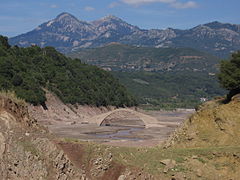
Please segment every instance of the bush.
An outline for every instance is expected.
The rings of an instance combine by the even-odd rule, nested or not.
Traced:
[[[232,99],[230,98],[236,94],[240,93],[240,51],[239,51],[235,53],[234,53],[229,61],[222,61],[220,65],[220,72],[218,75],[219,81],[222,87],[230,91],[229,92],[227,98],[228,100]]]

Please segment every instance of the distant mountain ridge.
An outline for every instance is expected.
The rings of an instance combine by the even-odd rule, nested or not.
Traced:
[[[232,52],[240,49],[240,25],[231,24],[227,23],[213,22],[197,26],[191,29],[183,30],[169,28],[164,30],[156,29],[145,30],[130,24],[117,17],[111,15],[95,21],[89,22],[80,20],[68,13],[62,13],[54,19],[42,24],[33,30],[15,37],[10,38],[10,42],[12,45],[27,46],[34,44],[38,45],[42,47],[47,46],[52,46],[56,48],[60,51],[66,53],[73,51],[80,48],[89,48],[103,46],[109,43],[114,42],[138,46],[151,47],[190,47],[217,55],[221,57],[226,57]]]

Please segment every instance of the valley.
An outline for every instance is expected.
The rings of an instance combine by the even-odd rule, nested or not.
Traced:
[[[29,109],[31,116],[38,120],[39,123],[49,128],[49,130],[59,137],[73,139],[78,139],[84,141],[89,141],[96,142],[103,144],[122,146],[146,147],[158,145],[164,142],[182,122],[195,111],[192,109],[187,110],[165,111],[150,111],[146,112],[140,109],[121,108],[117,109],[101,107],[97,108],[96,107],[80,106],[77,107],[66,105],[54,95],[48,92],[46,104],[49,110],[45,110],[40,106],[38,107],[30,106]]]
[[[219,62],[221,61],[219,58],[209,54],[189,48],[154,48],[138,47],[127,45],[113,43],[106,46],[97,48],[85,49],[68,54],[69,57],[80,59],[83,62],[88,64],[95,65],[105,70],[110,72],[138,99],[138,103],[146,109],[167,109],[169,110],[177,108],[193,108],[201,103],[201,99],[211,99],[217,96],[222,96],[225,92],[219,85],[217,81],[217,76],[219,69]]]
[[[185,30],[170,28],[164,30],[158,29],[145,30],[130,24],[115,16],[110,15],[95,21],[88,22],[77,18],[70,14],[65,12],[60,14],[55,18],[38,26],[38,27],[31,31],[9,39],[10,45],[16,45],[20,47],[27,47],[31,45],[37,45],[40,47],[52,46],[69,57],[76,58],[81,62],[97,66],[112,73],[135,97],[136,101],[132,100],[128,104],[141,104],[146,109],[164,109],[187,108],[193,108],[198,105],[204,100],[209,100],[216,96],[223,96],[226,92],[217,84],[218,65],[221,60],[228,58],[231,53],[239,49],[239,24],[221,23],[216,21],[204,24]],[[107,104],[109,100],[105,100],[99,104]],[[83,98],[82,101],[87,101]]]
[[[125,85],[129,91],[137,97],[140,106],[145,109],[153,110],[154,109],[158,110],[162,109],[169,110],[173,110],[177,108],[194,108],[205,100],[209,100],[215,97],[224,95],[227,92],[218,84],[216,76],[207,73],[195,72],[181,72],[147,72],[141,71],[139,72],[111,72],[117,78],[118,78],[121,83]]]
[[[45,110],[40,106],[26,106],[23,101],[18,99],[13,95],[1,93],[0,98],[1,103],[0,110],[0,142],[0,159],[0,177],[14,179],[18,177],[22,178],[39,179],[43,178],[50,179],[68,179],[107,180],[131,179],[168,180],[174,178],[179,180],[186,179],[213,179],[217,177],[221,179],[237,179],[239,175],[238,165],[240,164],[239,155],[240,151],[238,133],[239,122],[238,113],[239,99],[235,98],[228,104],[222,104],[220,99],[206,103],[199,108],[190,118],[184,119],[193,112],[190,111],[166,112],[147,112],[144,116],[142,111],[138,112],[143,117],[149,119],[153,118],[154,123],[148,124],[143,133],[143,123],[135,118],[133,123],[133,116],[128,113],[122,113],[122,109],[117,109],[121,116],[113,115],[116,110],[99,107],[80,106],[75,109],[70,105],[65,105],[57,98],[48,92],[46,104],[49,110]],[[111,126],[92,126],[90,121],[94,121],[96,116],[101,116],[107,113],[111,115],[104,121]],[[128,134],[127,129],[129,124],[134,126],[135,132]],[[117,127],[117,130],[114,125],[125,125],[124,129]],[[105,136],[114,133],[117,138]],[[90,138],[89,132],[94,133],[94,138]],[[125,112],[133,112],[132,109],[124,109]],[[103,138],[95,135],[105,133]],[[75,120],[74,115],[80,117]],[[210,126],[202,126],[206,123]],[[155,134],[154,138],[150,137]]]
[[[63,12],[53,19],[43,23],[31,31],[10,38],[0,35],[0,179],[7,180],[193,180],[211,180],[220,179],[237,180],[240,176],[239,168],[240,164],[240,85],[240,43],[240,25],[215,21],[184,30],[171,28],[161,29],[143,29],[130,24],[115,16],[109,15],[101,19],[90,21],[80,20],[69,13]],[[184,3],[176,1],[166,2],[172,8],[185,10],[186,6],[195,5],[193,1]],[[94,7],[85,7],[85,11],[95,11]],[[52,5],[52,10],[60,7]]]

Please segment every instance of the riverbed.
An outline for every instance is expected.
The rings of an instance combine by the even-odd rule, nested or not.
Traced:
[[[153,117],[158,120],[158,124],[152,126],[147,128],[141,122],[136,119],[130,119],[132,118],[124,119],[110,120],[107,124],[100,126],[93,124],[88,124],[88,123],[68,125],[67,124],[55,126],[49,126],[49,129],[53,132],[58,136],[66,138],[76,138],[85,141],[92,141],[96,142],[110,145],[123,146],[153,146],[161,143],[165,141],[180,125],[180,124],[194,112],[194,110],[183,110],[179,111],[144,111],[144,113]]]

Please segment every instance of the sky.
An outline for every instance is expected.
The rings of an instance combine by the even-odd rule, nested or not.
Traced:
[[[55,18],[59,14],[63,12],[67,12],[84,21],[91,21],[96,20],[108,15],[114,15],[133,25],[135,25],[143,29],[165,29],[169,27],[180,29],[188,29],[196,26],[200,24],[216,21],[227,23],[240,24],[240,0],[0,0],[0,34],[6,36],[11,37],[30,31],[43,23]]]

